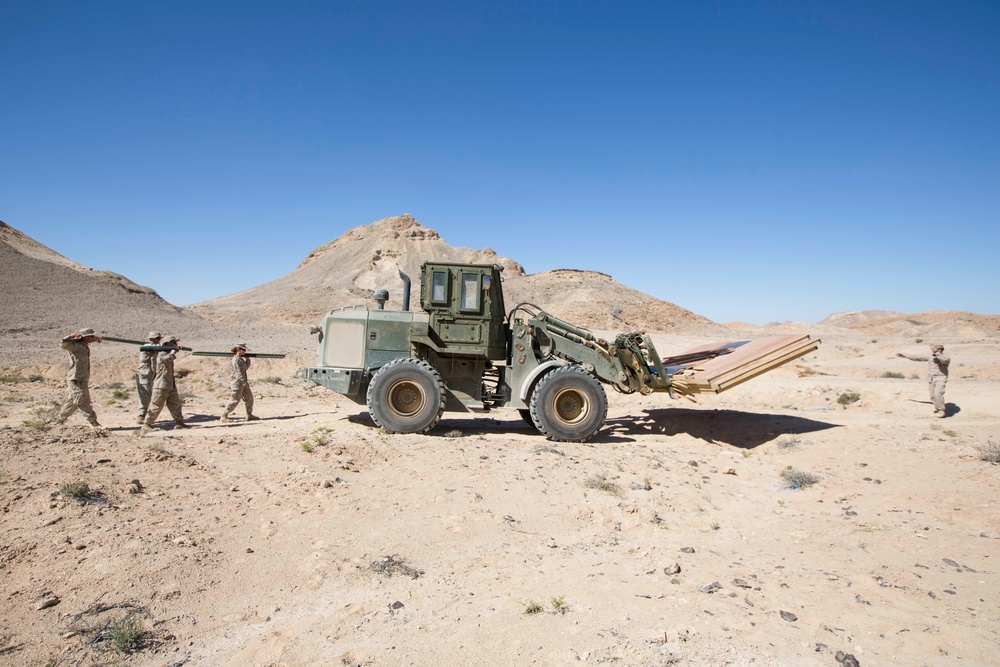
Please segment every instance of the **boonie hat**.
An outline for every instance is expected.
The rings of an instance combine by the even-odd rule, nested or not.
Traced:
[[[151,331],[148,336],[148,339],[152,340],[153,339],[162,338],[162,334],[158,332],[154,331]]]
[[[244,343],[238,343],[232,348],[232,352],[235,354],[236,351],[240,349],[247,351],[247,345]]]
[[[94,330],[90,328],[83,328],[76,333],[82,337],[91,336],[96,336]]]

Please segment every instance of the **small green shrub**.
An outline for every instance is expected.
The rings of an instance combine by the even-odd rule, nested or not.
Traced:
[[[981,460],[991,463],[997,464],[1000,463],[1000,445],[988,440],[988,444],[983,446],[977,446],[976,448]]]
[[[904,379],[905,375],[902,373],[890,371],[885,371],[881,376],[882,378],[891,379]]]
[[[540,613],[543,611],[543,607],[538,603],[532,600],[527,603],[523,614],[532,615]]]
[[[114,389],[112,392],[112,397],[119,400],[128,398],[129,394],[128,392],[122,389]]]
[[[77,482],[70,483],[61,487],[60,491],[64,496],[80,501],[85,501],[90,495],[90,488],[87,482],[83,481],[79,481]]]
[[[49,421],[46,420],[32,419],[22,421],[22,424],[29,429],[40,431],[48,431],[51,425]]]
[[[109,630],[109,634],[112,646],[117,651],[121,653],[132,653],[141,649],[141,639],[143,632],[143,627],[142,620],[134,614],[130,614],[112,625]]]
[[[564,597],[562,596],[551,598],[551,604],[554,611],[561,614],[565,614],[569,609]]]
[[[618,496],[622,495],[622,488],[617,484],[608,480],[605,475],[598,475],[588,479],[585,484],[587,488],[591,488],[606,492],[612,495]]]
[[[2,375],[0,378],[0,383],[11,384],[15,384],[23,381],[25,379],[20,376],[14,375]]]
[[[43,382],[45,378],[39,374],[32,374],[27,377],[27,381],[32,383]]]
[[[272,384],[282,384],[282,379],[277,376],[266,376],[268,377],[260,378],[260,382]]]
[[[805,488],[815,484],[821,479],[817,476],[810,473],[798,470],[790,466],[781,472],[781,476],[789,487],[794,488]]]
[[[837,402],[841,405],[846,408],[846,406],[854,403],[860,400],[860,394],[853,392],[848,391],[843,393],[838,397]]]
[[[120,389],[124,388],[124,383],[120,382],[113,382],[108,385],[109,388],[114,389]]]
[[[304,441],[299,444],[302,450],[307,453],[312,453],[315,449],[315,445],[310,441]]]

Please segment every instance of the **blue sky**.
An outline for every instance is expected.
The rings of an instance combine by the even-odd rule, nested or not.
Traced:
[[[557,268],[591,269],[720,322],[815,321],[834,311],[869,309],[1000,311],[1000,4],[989,2],[295,2],[78,2],[2,0],[0,15],[0,219],[79,263],[124,274],[181,306],[246,289],[288,273],[313,249],[357,225],[408,212],[454,246],[489,247],[522,263],[530,273]]]

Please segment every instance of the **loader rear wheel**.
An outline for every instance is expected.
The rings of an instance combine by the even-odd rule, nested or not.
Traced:
[[[607,413],[607,398],[603,385],[592,375],[579,366],[572,365],[559,368],[550,372],[539,381],[532,395],[530,403],[531,417],[541,432],[550,439],[558,441],[583,442],[594,436],[604,424]]]
[[[425,433],[437,424],[444,410],[446,398],[446,389],[438,372],[428,362],[412,358],[400,358],[389,363],[377,372],[371,381],[367,394],[367,404],[373,420],[388,433]]]
[[[518,412],[521,417],[523,421],[533,428],[537,428],[533,419],[531,413],[530,409],[518,409]]]

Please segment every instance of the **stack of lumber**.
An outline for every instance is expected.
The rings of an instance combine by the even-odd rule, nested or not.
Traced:
[[[807,334],[791,334],[738,343],[726,343],[702,346],[682,353],[686,355],[728,349],[728,352],[707,360],[687,365],[671,374],[671,381],[674,392],[686,396],[710,392],[719,393],[805,355],[817,349],[820,341]]]

